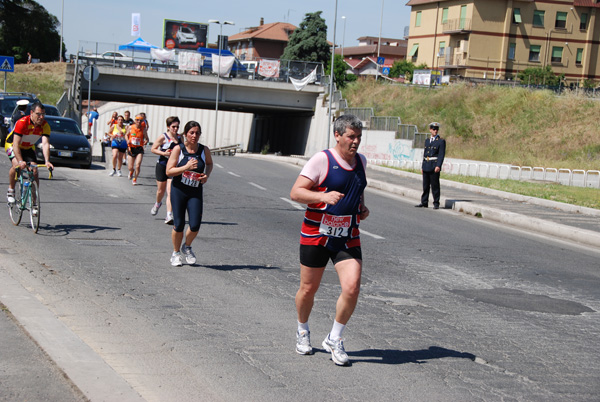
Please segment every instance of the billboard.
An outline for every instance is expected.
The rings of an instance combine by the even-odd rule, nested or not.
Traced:
[[[169,20],[164,19],[163,42],[163,47],[167,49],[185,49],[196,50],[200,47],[207,47],[207,38],[208,24],[204,23],[199,23]]]

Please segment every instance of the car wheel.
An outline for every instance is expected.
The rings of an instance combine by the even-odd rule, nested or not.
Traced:
[[[83,169],[90,169],[92,164],[91,161],[87,164],[82,164],[79,166]]]

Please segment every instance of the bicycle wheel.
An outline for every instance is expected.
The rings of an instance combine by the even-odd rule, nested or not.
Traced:
[[[10,218],[12,222],[15,226],[19,225],[22,215],[22,208],[21,210],[22,203],[21,199],[22,193],[22,188],[21,183],[17,180],[15,187],[15,202],[8,204]]]
[[[30,184],[30,189],[29,196],[27,202],[27,206],[29,211],[31,227],[36,234],[39,228],[40,216],[40,200],[38,188],[36,182],[32,181]]]

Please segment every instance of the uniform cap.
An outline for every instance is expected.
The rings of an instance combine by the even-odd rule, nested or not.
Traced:
[[[433,122],[429,124],[429,128],[431,129],[432,128],[438,128],[439,130],[440,126],[440,123],[436,122]]]

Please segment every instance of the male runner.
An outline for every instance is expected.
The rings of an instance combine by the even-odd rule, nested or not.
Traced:
[[[308,321],[314,302],[314,297],[319,287],[327,262],[331,259],[338,274],[341,286],[341,293],[337,301],[335,318],[332,330],[322,343],[323,348],[332,354],[332,359],[336,365],[346,365],[350,362],[343,346],[342,333],[356,306],[360,289],[362,258],[358,226],[360,221],[368,217],[370,211],[364,204],[364,190],[367,184],[365,172],[366,158],[357,152],[362,138],[362,122],[354,115],[343,115],[334,122],[334,135],[337,143],[334,148],[320,152],[311,158],[304,167],[292,189],[290,196],[292,200],[308,205],[301,231],[300,248],[300,286],[295,298],[298,318],[297,342],[296,351],[300,354],[312,354]]]
[[[18,120],[14,127],[13,131],[7,136],[5,147],[8,156],[11,161],[12,165],[9,171],[9,188],[7,192],[7,199],[9,203],[15,203],[15,190],[16,178],[15,176],[16,168],[25,169],[28,163],[36,163],[35,143],[42,137],[42,149],[46,165],[48,169],[52,169],[53,167],[49,160],[50,156],[50,145],[49,138],[51,130],[50,126],[45,120],[45,108],[40,102],[36,102],[31,106],[30,116],[25,116]],[[38,172],[37,166],[34,169],[34,178],[39,186]]]

